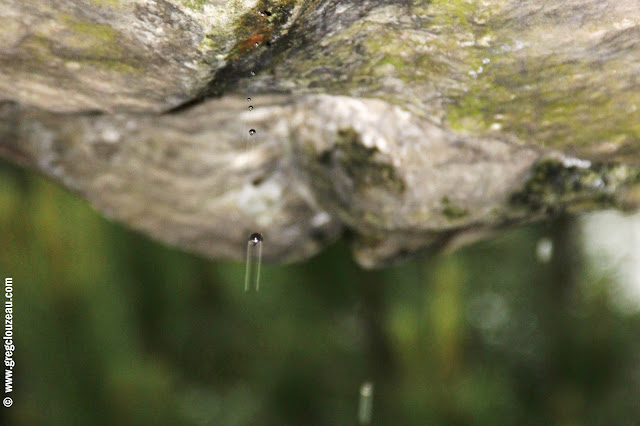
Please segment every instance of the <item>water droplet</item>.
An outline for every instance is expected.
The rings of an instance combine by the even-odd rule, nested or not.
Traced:
[[[249,98],[248,96],[247,101],[250,102],[251,100],[250,96]]]
[[[360,425],[366,425],[370,424],[372,415],[373,391],[374,390],[373,383],[369,382],[366,382],[361,385],[360,390],[360,397],[358,413],[358,420]]]
[[[255,76],[256,74],[257,73],[253,70],[250,71],[252,72],[250,72],[252,76]]]
[[[551,239],[545,237],[540,239],[537,243],[536,250],[536,256],[539,262],[544,263],[548,263],[551,259],[553,255],[553,243]]]
[[[250,105],[248,108],[250,111],[254,109],[254,107]]]
[[[247,254],[245,280],[245,292],[254,291],[259,291],[259,285],[261,261],[261,257],[263,238],[260,233],[254,233],[249,236],[247,244]]]
[[[250,135],[254,135],[256,133],[255,129],[250,129],[249,132]]]

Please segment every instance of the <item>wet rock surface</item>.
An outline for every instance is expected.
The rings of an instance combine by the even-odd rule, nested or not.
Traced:
[[[365,267],[391,264],[418,250],[459,244],[498,229],[568,211],[572,213],[609,207],[635,209],[640,199],[640,14],[634,1],[483,1],[338,2],[334,1],[126,1],[111,0],[44,2],[9,2],[0,14],[4,27],[0,51],[0,155],[49,175],[86,199],[106,215],[168,243],[211,257],[243,259],[247,235],[260,231],[266,240],[262,258],[270,262],[288,262],[308,258],[347,232],[352,240],[356,260]]]

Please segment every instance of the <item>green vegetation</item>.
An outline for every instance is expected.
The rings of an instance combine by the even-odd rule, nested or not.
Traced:
[[[417,258],[399,267],[367,272],[354,266],[342,242],[304,265],[264,266],[260,293],[250,296],[243,293],[243,263],[207,261],[158,244],[100,217],[85,203],[42,178],[1,163],[0,168],[0,229],[2,236],[0,271],[14,280],[16,351],[14,406],[5,413],[12,425],[79,424],[113,424],[320,425],[355,424],[358,389],[366,379],[375,382],[374,424],[621,424],[640,416],[639,347],[640,315],[618,312],[608,300],[609,277],[588,281],[571,236],[571,223],[564,220],[523,229],[451,254]],[[535,243],[542,236],[553,237],[555,258],[547,265],[535,262]],[[539,173],[553,173],[554,163],[542,164]],[[557,171],[564,183],[570,171]]]

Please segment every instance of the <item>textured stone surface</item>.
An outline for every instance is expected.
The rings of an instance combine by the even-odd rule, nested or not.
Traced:
[[[112,112],[123,111],[162,111],[183,103],[198,95],[211,76],[225,64],[224,58],[237,42],[234,27],[242,16],[250,12],[257,1],[147,0],[7,0],[0,11],[0,90],[2,97],[56,111],[73,112],[92,110]]]
[[[0,51],[0,155],[38,169],[71,188],[109,216],[164,241],[208,256],[241,259],[247,234],[258,230],[265,235],[264,257],[270,261],[294,261],[313,255],[348,229],[356,258],[362,265],[372,267],[392,263],[417,250],[462,242],[483,233],[564,211],[576,212],[607,207],[635,208],[640,200],[640,11],[635,0],[583,1],[350,1],[129,1],[107,0],[52,2],[34,0],[8,3],[0,13],[2,28]]]

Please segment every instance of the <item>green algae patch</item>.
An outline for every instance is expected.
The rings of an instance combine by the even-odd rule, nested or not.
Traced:
[[[65,26],[66,30],[64,35],[55,41],[56,48],[51,40],[50,49],[56,49],[56,55],[62,58],[92,65],[97,68],[101,68],[113,71],[128,73],[140,71],[135,57],[128,52],[122,41],[118,32],[108,25],[80,19],[71,15],[63,14],[58,17]]]
[[[411,110],[416,116],[444,118],[440,102],[461,92],[464,81],[471,79],[467,72],[482,65],[483,49],[473,45],[482,43],[488,29],[483,23],[499,7],[492,4],[486,7],[480,7],[477,2],[457,1],[416,1],[408,4],[404,2],[374,6],[361,19],[349,22],[349,26],[316,41],[314,51],[293,50],[293,55],[281,59],[284,63],[276,71],[294,81],[298,89],[312,93],[324,93],[377,98]],[[439,96],[428,96],[435,92]],[[299,34],[302,39],[306,36]]]
[[[402,193],[405,189],[405,182],[397,176],[394,169],[391,165],[380,162],[375,158],[379,150],[375,147],[370,148],[363,145],[358,132],[351,128],[339,130],[333,149],[322,153],[319,158],[320,163],[329,167],[338,167],[349,177],[357,191],[362,191],[373,186],[385,189],[394,193]]]
[[[117,50],[119,47],[116,41],[117,33],[111,26],[104,24],[100,24],[90,21],[79,19],[73,15],[63,14],[59,18],[62,23],[71,31],[75,34],[75,41],[80,47],[93,50],[103,51],[107,52]]]
[[[121,0],[90,0],[91,2],[92,3],[98,6],[105,7],[114,8],[118,8],[122,6],[122,4]]]
[[[520,190],[513,193],[510,200],[512,206],[524,208],[528,211],[536,213],[551,213],[565,211],[582,211],[614,207],[620,207],[618,198],[618,194],[624,193],[627,187],[633,188],[640,183],[640,167],[632,167],[627,165],[614,163],[607,163],[592,164],[582,161],[578,164],[572,161],[562,161],[554,159],[546,159],[539,162],[534,168],[531,175]]]
[[[387,163],[377,148],[363,145],[359,132],[350,127],[337,130],[333,144],[318,152],[312,144],[304,145],[304,151],[299,154],[304,162],[302,168],[309,173],[310,181],[315,193],[324,206],[343,222],[360,230],[367,228],[369,233],[377,229],[387,229],[393,226],[391,206],[395,205],[401,200],[406,189],[406,183],[391,164]]]
[[[208,0],[180,0],[181,4],[190,9],[198,11],[202,11],[204,9],[204,5],[208,4]],[[234,6],[229,6],[232,7]]]
[[[442,77],[447,71],[447,66],[440,56],[424,49],[425,39],[417,34],[409,32],[403,33],[393,29],[381,29],[364,40],[362,44],[369,59],[367,63],[363,64],[361,71],[357,75],[362,78],[370,74],[376,77],[389,77],[396,78],[407,84],[419,82],[426,83],[431,79]]]
[[[448,99],[446,105],[445,122],[450,128],[463,133],[480,135],[488,131],[497,130],[514,135],[526,143],[600,161],[618,160],[628,163],[637,163],[637,157],[640,152],[640,121],[638,115],[640,96],[637,79],[637,54],[622,55],[609,52],[606,43],[614,43],[606,37],[598,44],[592,45],[578,38],[569,42],[564,39],[552,43],[554,31],[561,37],[563,27],[549,26],[546,37],[539,36],[544,32],[544,26],[531,31],[527,28],[516,28],[507,16],[498,16],[487,22],[486,34],[491,36],[487,46],[476,48],[468,71],[469,77],[463,83],[463,90]],[[637,44],[637,35],[622,32],[616,36],[620,45]],[[611,146],[610,152],[626,149],[626,154],[617,153],[609,155],[600,149],[604,144]]]
[[[636,111],[640,101],[640,93],[636,90],[624,91],[587,81],[577,84],[574,80],[578,76],[591,74],[590,65],[583,63],[564,64],[544,67],[535,59],[516,64],[504,63],[486,67],[485,76],[463,96],[455,100],[449,107],[448,122],[452,128],[477,134],[493,126],[516,135],[524,140],[534,142],[543,147],[576,152],[588,152],[591,146],[604,142],[640,145],[640,124]],[[611,93],[619,90],[614,99]],[[499,62],[495,57],[491,62]]]
[[[417,0],[413,2],[413,12],[429,14],[433,19],[428,25],[440,27],[445,31],[456,31],[472,29],[474,22],[479,20],[476,18],[481,10],[478,6],[477,2],[471,2],[463,0],[427,0]]]
[[[460,219],[466,217],[469,213],[467,209],[458,206],[452,203],[448,197],[443,197],[441,201],[443,205],[442,213],[447,219],[451,220],[455,220]]]
[[[79,19],[73,15],[61,14],[58,19],[62,27],[53,31],[42,30],[26,37],[21,46],[28,55],[16,65],[32,72],[36,69],[51,72],[51,63],[58,63],[62,60],[77,67],[87,65],[99,70],[111,71],[125,74],[138,73],[142,71],[137,57],[125,45],[121,39],[121,35],[109,25],[96,23],[91,21]]]

